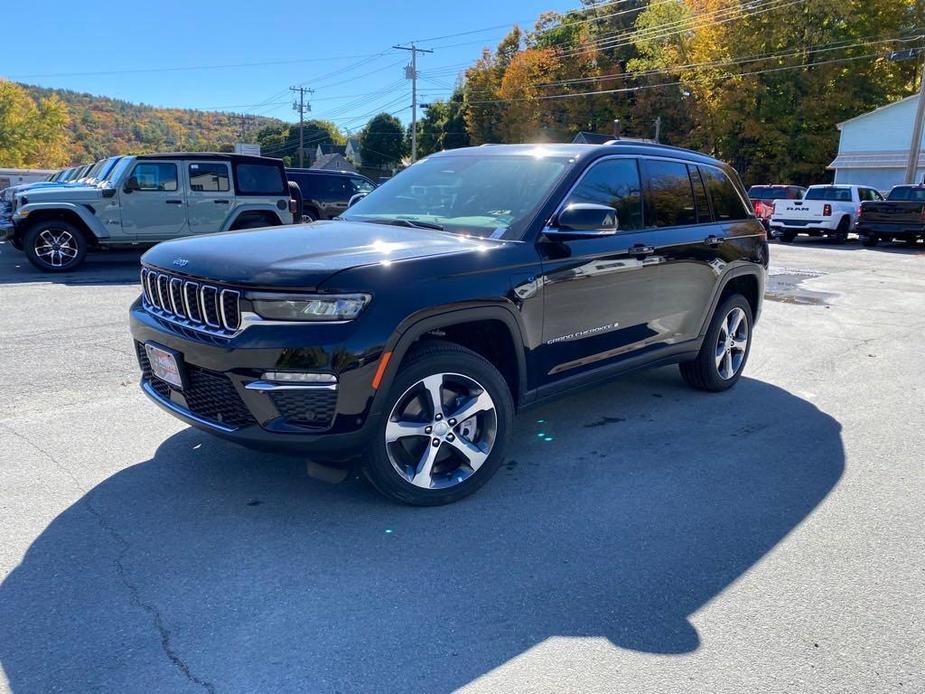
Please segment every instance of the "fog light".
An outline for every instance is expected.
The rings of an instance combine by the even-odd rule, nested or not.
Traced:
[[[337,383],[337,377],[331,374],[317,373],[281,372],[266,372],[261,375],[262,380],[278,382],[295,383],[309,383],[328,384]]]

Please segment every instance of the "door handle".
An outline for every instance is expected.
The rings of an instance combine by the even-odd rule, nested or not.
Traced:
[[[167,204],[183,205],[183,201],[179,199],[169,199],[164,202]]]
[[[714,247],[718,246],[725,242],[725,237],[720,237],[715,235],[711,235],[704,239],[704,243],[709,246]]]
[[[630,254],[636,256],[643,256],[652,255],[655,251],[654,247],[641,244],[634,244],[629,250]]]
[[[216,204],[230,204],[228,200],[226,199],[215,199],[213,202]]]

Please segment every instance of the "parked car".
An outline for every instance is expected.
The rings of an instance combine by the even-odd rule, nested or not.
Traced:
[[[748,195],[756,215],[765,227],[769,229],[769,221],[773,208],[773,203],[775,199],[794,200],[800,200],[806,192],[806,188],[794,185],[774,185],[753,185],[748,190]]]
[[[289,180],[298,184],[302,197],[302,220],[308,222],[324,219],[332,219],[346,210],[352,197],[358,194],[367,194],[377,187],[371,180],[357,173],[299,168],[289,168],[285,171]]]
[[[914,245],[918,239],[925,239],[925,184],[895,186],[890,192],[885,201],[866,201],[862,203],[857,225],[857,230],[864,246],[873,247],[880,241],[901,240]]]
[[[142,295],[130,308],[130,322],[145,393],[162,408],[192,426],[256,449],[284,451],[330,465],[348,466],[357,456],[375,487],[394,500],[423,505],[449,503],[474,492],[500,467],[516,409],[635,368],[680,363],[682,377],[693,387],[716,392],[733,387],[745,367],[764,292],[768,251],[765,232],[754,216],[736,172],[718,160],[687,150],[652,144],[619,142],[609,145],[496,145],[452,150],[432,155],[408,168],[352,206],[336,220],[259,232],[186,239],[159,244],[142,256]]]
[[[802,200],[779,200],[774,203],[769,225],[772,233],[785,242],[791,242],[800,234],[806,234],[812,237],[828,236],[841,243],[846,241],[849,233],[855,231],[856,218],[862,201],[883,200],[879,192],[869,187],[853,185],[826,184],[809,186]]]
[[[148,245],[177,237],[293,223],[293,209],[282,160],[233,154],[199,153],[174,153],[121,157],[111,169],[106,179],[95,185],[49,187],[26,191],[14,197],[11,228],[7,228],[7,235],[35,266],[42,270],[56,272],[72,270],[81,264],[89,250],[141,244]]]

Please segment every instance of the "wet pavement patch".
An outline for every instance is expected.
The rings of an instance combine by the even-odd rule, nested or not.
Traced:
[[[803,283],[807,280],[823,276],[826,273],[806,271],[783,270],[769,275],[767,279],[765,299],[784,303],[806,305],[828,305],[835,296],[835,294],[810,290],[804,287]]]

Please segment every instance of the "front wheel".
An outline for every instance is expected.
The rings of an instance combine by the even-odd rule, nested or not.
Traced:
[[[750,305],[743,295],[735,294],[725,300],[717,309],[712,319],[700,351],[695,359],[679,365],[682,376],[687,383],[697,389],[717,392],[729,389],[737,383],[744,369],[750,351],[753,316]]]
[[[63,220],[50,220],[33,225],[24,236],[23,248],[28,259],[36,268],[46,272],[65,272],[75,269],[83,262],[88,248],[87,240],[82,233],[75,225]]]
[[[493,365],[475,353],[455,344],[435,341],[418,347],[403,364],[389,391],[382,420],[377,426],[364,463],[365,473],[376,488],[388,498],[411,505],[428,506],[451,503],[471,494],[488,481],[501,465],[513,418],[513,399],[504,378]]]

